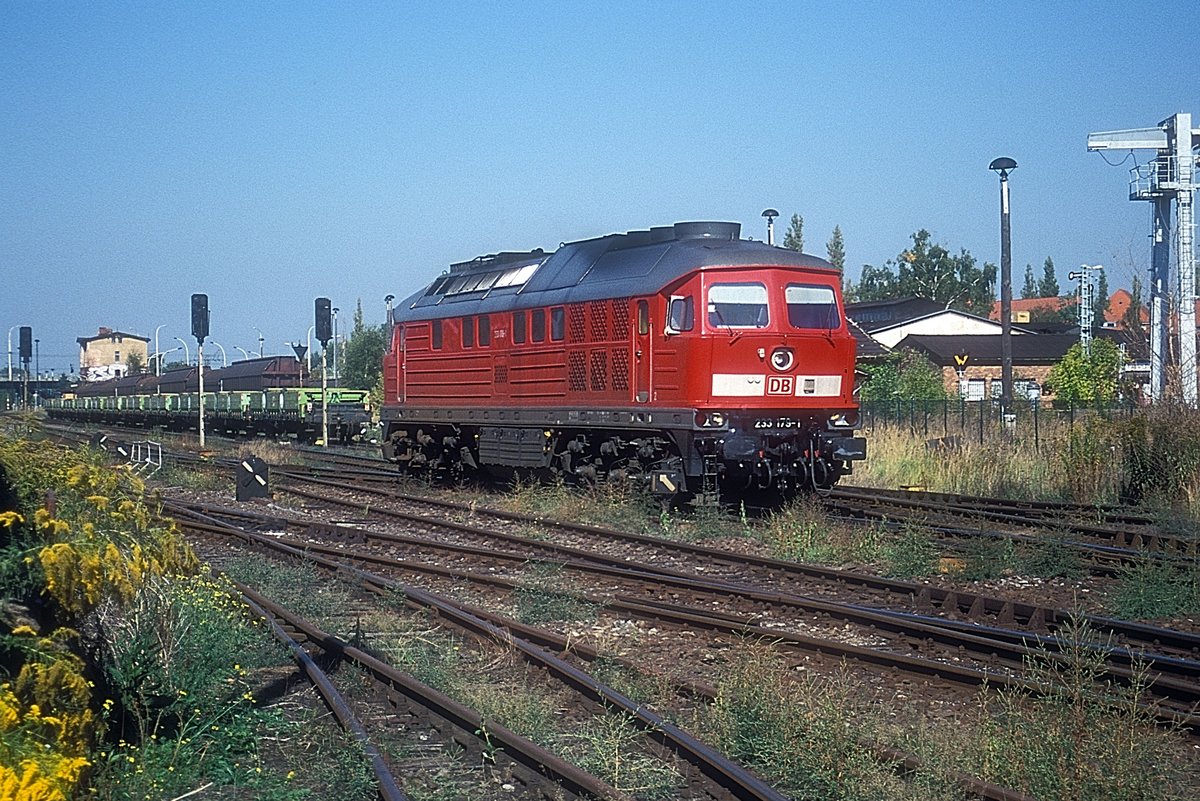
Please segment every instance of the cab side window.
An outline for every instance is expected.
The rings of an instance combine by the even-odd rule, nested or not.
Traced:
[[[544,309],[535,309],[532,313],[532,342],[543,342],[546,338],[546,314]]]
[[[676,332],[689,331],[693,330],[695,325],[695,305],[693,296],[672,296],[669,302],[668,313],[668,325],[669,329]]]
[[[565,334],[565,311],[563,307],[556,307],[551,310],[551,339],[554,341],[563,341]]]

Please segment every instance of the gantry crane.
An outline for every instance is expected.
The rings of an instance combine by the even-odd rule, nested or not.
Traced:
[[[1169,355],[1168,295],[1170,288],[1171,244],[1174,239],[1178,278],[1179,364],[1183,401],[1194,409],[1197,405],[1194,227],[1193,202],[1197,157],[1194,151],[1200,144],[1200,129],[1192,129],[1190,113],[1179,113],[1162,121],[1156,127],[1092,133],[1087,136],[1088,151],[1152,149],[1157,153],[1150,162],[1131,168],[1129,199],[1153,202],[1151,278],[1150,282],[1151,364],[1150,396],[1152,401],[1164,399],[1166,390],[1166,365]],[[1171,211],[1172,200],[1176,205],[1175,216]]]

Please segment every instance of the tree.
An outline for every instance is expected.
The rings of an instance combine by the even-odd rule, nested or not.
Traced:
[[[845,254],[843,236],[839,226],[835,226],[832,235],[826,246],[829,261],[835,266],[840,273],[844,273],[845,261]]]
[[[864,264],[859,284],[850,288],[848,294],[855,303],[889,299],[901,296],[912,296],[931,300],[946,308],[954,308],[985,316],[992,310],[997,272],[996,266],[988,263],[978,267],[975,259],[965,248],[954,256],[943,246],[931,243],[931,233],[923,229],[912,235],[913,246],[899,254],[896,260],[887,262],[882,268]]]
[[[373,389],[382,376],[382,359],[387,346],[386,335],[386,325],[364,326],[361,299],[359,299],[354,316],[354,325],[348,339],[343,348],[342,360],[339,366],[342,378],[342,385],[356,388]]]
[[[1037,284],[1034,278],[1032,265],[1027,263],[1023,286],[1021,292],[1021,299],[1030,299],[1038,297],[1038,291]]]
[[[1038,285],[1038,297],[1058,297],[1060,294],[1060,287],[1055,275],[1055,270],[1052,258],[1047,257],[1044,263],[1043,270],[1043,276]]]
[[[847,291],[847,302],[869,302],[889,299],[896,296],[896,276],[887,266],[878,267],[868,264],[863,264],[859,282],[848,286]]]
[[[1103,328],[1106,321],[1105,314],[1108,308],[1109,302],[1109,294],[1107,278],[1103,267],[1101,267],[1097,284],[1097,292],[1093,304],[1093,326],[1097,328]]]
[[[133,374],[138,374],[144,372],[145,368],[145,363],[141,354],[135,350],[127,354],[126,363],[128,373]]]
[[[793,213],[789,227],[785,234],[782,245],[786,248],[802,252],[804,247],[803,226],[804,222],[802,216]]]
[[[946,396],[941,370],[922,355],[909,349],[902,349],[893,352],[883,359],[871,363],[859,364],[859,368],[869,376],[859,392],[862,401],[912,400],[944,400]]]
[[[1144,303],[1142,296],[1142,283],[1140,278],[1135,275],[1132,280],[1131,292],[1131,301],[1122,318],[1121,325],[1128,333],[1131,345],[1130,352],[1130,357],[1135,360],[1149,359],[1150,353],[1147,330],[1142,318]]]
[[[1109,403],[1116,399],[1121,360],[1121,355],[1115,344],[1106,339],[1093,339],[1090,354],[1085,354],[1081,344],[1073,345],[1059,362],[1052,367],[1045,384],[1055,395],[1057,400],[1081,403]]]
[[[976,266],[975,258],[964,248],[954,257],[943,246],[931,243],[931,234],[923,229],[912,235],[913,246],[898,256],[899,273],[897,279],[897,288],[901,294],[929,299],[949,308],[954,308],[987,316],[994,302],[994,288],[997,270],[994,264],[985,263],[982,268]]]

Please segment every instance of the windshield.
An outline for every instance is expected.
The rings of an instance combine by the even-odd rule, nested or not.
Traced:
[[[800,285],[787,285],[785,292],[789,323],[795,329],[822,329],[828,330],[840,327],[840,318],[833,288],[826,286]]]
[[[766,287],[757,283],[729,283],[710,286],[708,296],[707,313],[709,326],[716,328],[762,328],[767,326],[769,321]]]

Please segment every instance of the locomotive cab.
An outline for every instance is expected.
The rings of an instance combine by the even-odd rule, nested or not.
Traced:
[[[800,487],[827,488],[852,470],[852,460],[865,458],[865,440],[852,436],[858,420],[853,394],[855,342],[842,315],[839,278],[836,273],[804,273],[766,265],[754,268],[705,270],[669,294],[665,315],[663,359],[676,358],[690,367],[677,400],[695,407],[696,431],[690,444],[703,472],[705,462],[716,462],[717,481],[728,487],[790,489]],[[661,386],[656,398],[667,401],[671,389]]]

